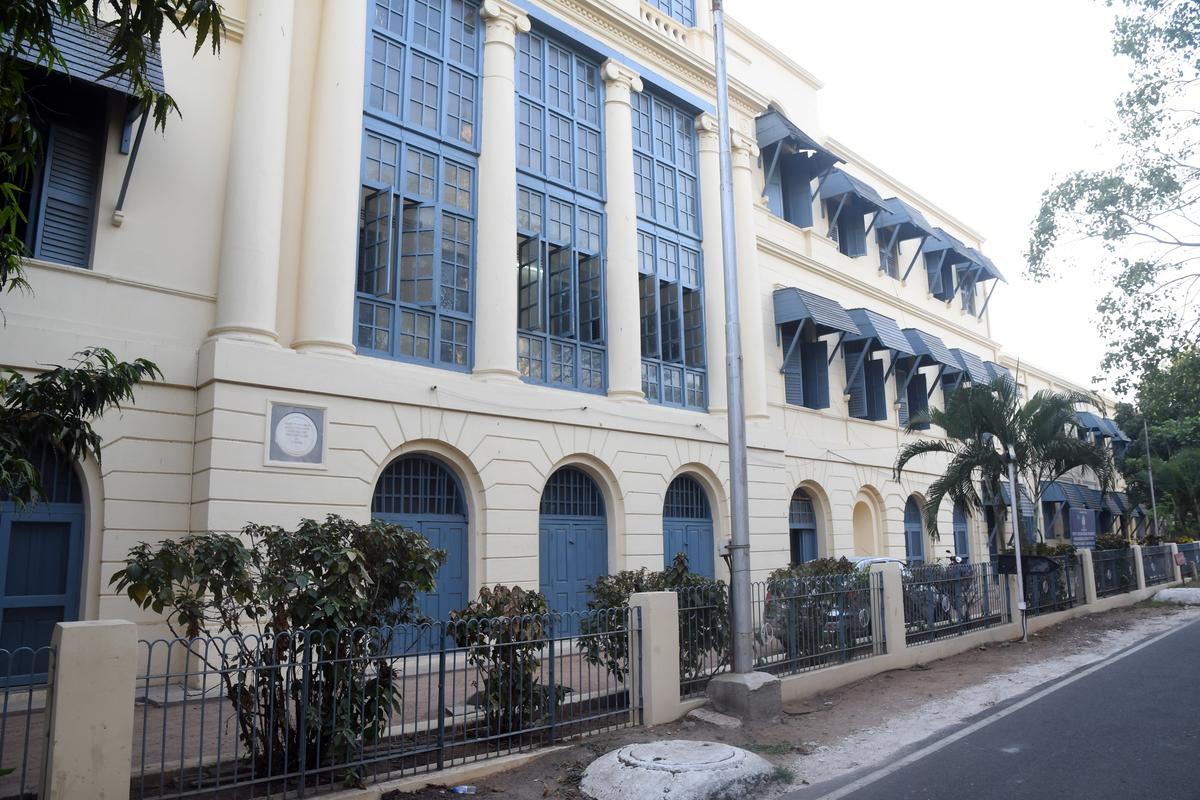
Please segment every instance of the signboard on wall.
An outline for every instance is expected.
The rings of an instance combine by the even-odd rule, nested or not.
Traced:
[[[1072,508],[1069,512],[1069,521],[1072,543],[1076,548],[1093,549],[1095,545],[1096,535],[1096,516],[1093,511],[1086,509],[1078,509]]]
[[[317,467],[324,465],[326,430],[326,409],[314,407],[269,403],[266,460],[268,464]]]

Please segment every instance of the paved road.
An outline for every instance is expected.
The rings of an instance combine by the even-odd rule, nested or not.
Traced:
[[[1119,653],[1100,666],[1088,668],[1048,684],[914,746],[883,766],[787,795],[792,800],[1018,800],[1037,798],[1104,800],[1184,800],[1200,798],[1200,624],[1189,624],[1163,636],[1152,638]]]

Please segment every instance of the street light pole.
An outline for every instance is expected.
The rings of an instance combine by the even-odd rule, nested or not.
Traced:
[[[1018,521],[1019,515],[1018,507],[1019,493],[1016,470],[1016,454],[1013,445],[1007,444],[1004,456],[1008,466],[1010,489],[1010,501],[1012,520],[1012,527],[1016,565],[1018,600],[1018,610],[1021,615],[1022,635],[1022,642],[1028,642],[1028,635],[1025,618],[1026,606],[1024,594],[1023,567],[1022,563],[1021,544]]]
[[[745,411],[743,386],[736,240],[732,180],[731,141],[723,5],[722,0],[712,0],[715,54],[720,183],[720,201],[726,334],[727,414],[731,496],[730,593],[733,637],[732,672],[743,674],[753,672],[749,525]]]
[[[1159,535],[1159,531],[1156,504],[1156,499],[1151,459],[1151,455],[1147,424],[1145,416],[1143,416],[1143,436],[1145,444],[1150,489],[1152,504],[1152,511],[1155,536]]]

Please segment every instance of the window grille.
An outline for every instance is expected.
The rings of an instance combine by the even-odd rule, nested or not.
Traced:
[[[673,480],[667,490],[664,501],[663,516],[669,519],[686,519],[711,520],[710,508],[706,493],[698,481],[689,475],[680,475]]]
[[[60,452],[50,445],[42,445],[27,456],[38,476],[42,493],[41,502],[63,504],[78,504],[83,502],[82,488],[74,467]],[[9,501],[9,494],[0,487],[0,502]]]
[[[449,470],[433,457],[413,455],[400,457],[389,464],[377,482],[372,500],[372,513],[400,514],[419,516],[438,516],[443,515],[466,516],[466,507],[458,482]]]
[[[598,487],[591,477],[577,467],[563,467],[555,472],[548,481],[542,495],[540,506],[540,514],[548,516],[605,517],[603,497]]]

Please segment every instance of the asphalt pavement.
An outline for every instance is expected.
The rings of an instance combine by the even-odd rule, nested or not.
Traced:
[[[915,745],[883,764],[785,796],[790,800],[1026,800],[1046,798],[1057,800],[1189,800],[1200,797],[1200,624],[1192,623],[1134,645],[1097,664],[1056,679]]]

